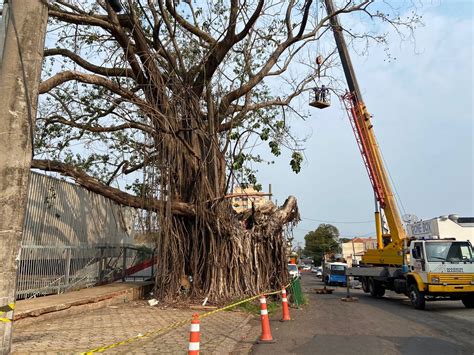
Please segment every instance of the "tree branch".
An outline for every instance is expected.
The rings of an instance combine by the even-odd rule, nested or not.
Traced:
[[[97,193],[114,201],[122,205],[149,210],[160,211],[165,208],[165,204],[161,201],[149,197],[143,198],[126,193],[116,188],[108,186],[100,182],[96,179],[90,176],[80,169],[71,165],[56,161],[42,160],[33,159],[31,167],[33,168],[48,171],[58,172],[62,175],[70,177],[74,179],[76,183],[90,191]],[[176,215],[193,216],[196,214],[193,206],[184,202],[171,202],[171,212]]]
[[[176,21],[188,31],[200,38],[211,45],[214,45],[218,42],[208,34],[197,27],[192,25],[177,13],[174,6],[170,0],[166,0],[166,8]]]
[[[157,132],[151,127],[140,124],[136,122],[128,122],[120,125],[104,127],[99,125],[95,126],[90,125],[86,124],[76,123],[78,122],[68,120],[62,117],[57,115],[50,116],[46,120],[48,124],[58,123],[73,127],[90,132],[95,133],[114,132],[126,129],[136,129],[148,133],[152,135]]]
[[[235,35],[229,31],[222,41],[220,41],[209,51],[208,55],[204,58],[199,67],[201,68],[197,77],[193,85],[194,89],[193,90],[196,96],[200,97],[204,89],[205,84],[214,74],[219,65],[220,65],[231,48],[245,37],[253,26],[258,18],[263,7],[264,0],[260,0],[257,7],[244,28],[239,34]],[[232,12],[237,10],[235,9],[231,9],[231,21],[233,16],[237,14],[232,15]]]
[[[63,11],[50,10],[48,13],[49,16],[55,18],[64,22],[81,25],[85,25],[98,26],[110,31],[113,27],[108,16],[100,15],[93,15],[77,14],[69,12]],[[128,16],[126,15],[117,15],[118,19],[121,25],[121,26],[131,28],[132,26]]]
[[[242,31],[236,35],[235,42],[236,43],[240,41],[249,33],[251,28],[252,28],[259,17],[262,10],[264,4],[264,0],[260,0],[254,12],[247,23]]]
[[[66,49],[55,48],[53,49],[47,49],[43,52],[45,57],[49,56],[60,55],[70,58],[72,60],[83,68],[96,74],[97,74],[109,77],[118,77],[116,76],[135,78],[134,74],[132,70],[128,68],[107,68],[100,66],[95,65],[83,59],[83,58],[71,51]]]
[[[119,95],[129,100],[134,99],[139,100],[131,91],[124,89],[112,81],[100,76],[90,74],[86,74],[81,72],[75,71],[65,71],[59,73],[48,79],[42,82],[39,86],[39,93],[43,94],[60,85],[68,81],[74,80],[85,83],[102,86]]]

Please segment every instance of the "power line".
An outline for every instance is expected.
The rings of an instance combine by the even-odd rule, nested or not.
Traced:
[[[349,239],[361,237],[366,237],[370,236],[375,235],[375,231],[370,231],[372,232],[362,233],[352,233],[355,235],[351,236],[345,235],[347,236],[340,235],[339,238],[349,238]],[[314,232],[314,230],[310,230],[303,228],[298,227],[300,226],[295,226],[294,229],[299,231],[306,232]]]
[[[306,220],[324,223],[330,223],[349,224],[358,224],[371,223],[375,222],[373,220],[363,221],[333,221],[321,220],[303,217],[301,217],[301,219]]]

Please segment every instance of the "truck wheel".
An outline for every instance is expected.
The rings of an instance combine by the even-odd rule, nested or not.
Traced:
[[[474,308],[474,296],[467,296],[462,299],[462,302],[466,308]]]
[[[366,293],[369,293],[369,287],[367,277],[362,277],[361,282],[363,291]]]
[[[368,289],[372,297],[382,297],[385,293],[385,288],[382,287],[379,282],[378,282],[372,278],[369,278],[368,281]]]
[[[419,291],[417,285],[415,284],[410,284],[408,288],[408,295],[413,306],[417,309],[421,310],[425,309],[425,298],[424,293]]]

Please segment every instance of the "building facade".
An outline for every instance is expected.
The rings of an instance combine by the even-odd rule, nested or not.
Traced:
[[[372,237],[363,238],[357,237],[348,242],[342,244],[342,251],[343,257],[347,262],[348,266],[357,265],[360,261],[365,252],[369,249],[377,249],[377,242],[376,238]]]
[[[261,206],[262,205],[269,201],[269,193],[258,191],[251,187],[246,188],[236,187],[232,193],[232,206],[235,211],[239,213],[251,208],[253,203],[255,207]]]

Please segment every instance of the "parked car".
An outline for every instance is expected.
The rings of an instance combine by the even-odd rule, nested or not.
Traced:
[[[322,267],[318,267],[314,266],[311,268],[311,272],[315,274],[316,277],[322,277]]]
[[[288,271],[290,275],[292,278],[296,278],[300,279],[301,277],[298,267],[296,264],[288,264]]]

